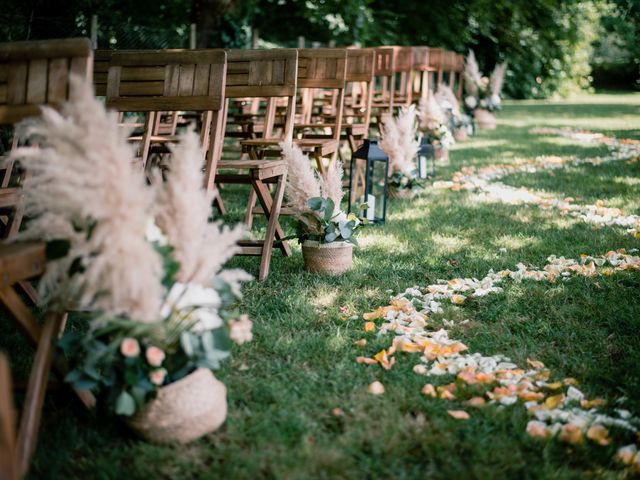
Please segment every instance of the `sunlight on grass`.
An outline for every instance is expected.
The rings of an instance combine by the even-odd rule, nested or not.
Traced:
[[[454,145],[453,149],[457,151],[471,150],[475,150],[484,148],[491,149],[509,144],[507,140],[484,139],[482,140],[474,139],[473,142],[462,143],[458,143]]]
[[[502,235],[492,240],[491,243],[498,248],[514,249],[518,249],[533,245],[539,242],[540,240],[534,237],[521,235]]]
[[[409,248],[409,242],[399,240],[396,236],[382,230],[377,230],[374,234],[371,230],[366,234],[358,238],[359,247],[365,248],[371,246],[375,246],[391,251],[402,253],[407,252]]]
[[[451,236],[434,233],[431,238],[438,248],[439,251],[443,253],[453,253],[469,245],[469,240],[463,237],[455,236]]]
[[[326,308],[331,306],[334,304],[339,292],[337,289],[318,288],[314,293],[314,296],[311,300],[311,304],[319,308]]]

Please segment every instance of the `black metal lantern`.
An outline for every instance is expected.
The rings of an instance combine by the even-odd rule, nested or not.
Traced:
[[[364,140],[364,142],[354,153],[351,160],[349,190],[349,212],[358,212],[361,205],[368,205],[361,216],[374,223],[384,223],[386,215],[387,191],[388,187],[387,183],[389,164],[389,157],[379,148],[377,140]]]
[[[433,144],[425,137],[423,135],[417,155],[418,177],[419,179],[435,178],[435,152]]]

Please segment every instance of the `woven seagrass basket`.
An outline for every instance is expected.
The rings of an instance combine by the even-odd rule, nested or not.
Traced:
[[[453,135],[454,139],[458,142],[463,142],[467,140],[468,140],[469,135],[467,127],[461,127],[454,130]]]
[[[314,241],[305,241],[302,245],[302,250],[304,262],[306,269],[312,272],[334,275],[339,275],[351,269],[353,262],[353,245],[345,242],[335,242],[324,244]]]
[[[187,443],[216,430],[224,423],[227,413],[226,389],[223,383],[217,380],[211,370],[200,368],[180,380],[163,387],[158,392],[157,397],[132,416],[125,419],[125,423],[139,436],[145,440],[156,443],[170,443],[174,442]]]
[[[409,199],[414,198],[418,193],[410,188],[396,188],[395,186],[389,185],[388,190],[388,195],[390,198]]]
[[[494,114],[485,109],[477,109],[474,113],[475,120],[477,125],[479,129],[492,130],[496,128],[496,118]]]

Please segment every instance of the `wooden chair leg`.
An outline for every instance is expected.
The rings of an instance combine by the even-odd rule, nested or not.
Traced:
[[[325,167],[323,158],[321,154],[320,149],[314,149],[313,155],[316,161],[317,166],[320,173],[324,175],[326,173],[326,169]]]
[[[34,317],[32,311],[23,303],[21,299],[12,287],[8,286],[0,289],[0,302],[5,306],[13,321],[32,345],[38,347],[43,334],[43,329],[38,323]],[[95,397],[88,391],[74,390],[75,394],[84,406],[91,409],[95,404]],[[66,376],[68,369],[64,358],[58,356],[53,361],[53,367],[56,374],[62,380]]]
[[[286,173],[278,178],[273,201],[265,184],[260,179],[251,179],[262,207],[268,219],[268,224],[263,246],[259,275],[258,280],[262,281],[268,276],[273,247],[274,240],[278,235],[279,224],[278,223],[284,192],[284,187],[286,179]],[[282,241],[282,244],[288,248],[288,244]],[[280,236],[279,240],[283,239]]]
[[[256,205],[256,193],[254,189],[251,189],[247,205],[247,211],[245,217],[245,223],[248,229],[252,228],[254,217],[254,209]]]
[[[30,462],[36,447],[39,427],[43,404],[55,349],[61,327],[66,317],[66,313],[50,312],[46,315],[31,371],[21,418],[17,441],[18,463],[19,471],[24,477],[28,470]]]
[[[11,376],[8,361],[4,355],[0,355],[0,479],[5,480],[14,480],[18,477],[17,472],[15,420],[15,413],[12,395],[12,387]]]

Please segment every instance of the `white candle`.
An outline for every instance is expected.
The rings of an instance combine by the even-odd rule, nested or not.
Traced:
[[[366,216],[367,220],[373,221],[374,220],[375,212],[375,198],[372,194],[368,194],[367,201],[367,212]]]
[[[420,157],[419,155],[419,176],[422,180],[427,178],[427,160],[426,156],[421,155]]]

